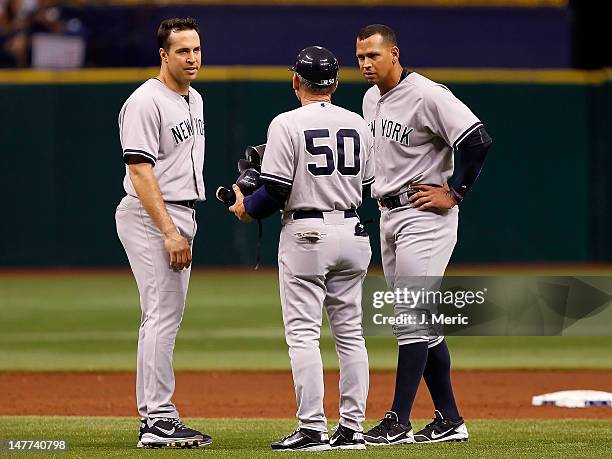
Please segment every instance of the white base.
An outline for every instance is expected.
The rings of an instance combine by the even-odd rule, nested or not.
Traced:
[[[595,406],[603,406],[612,407],[612,393],[603,391],[585,390],[571,390],[567,391],[562,391],[539,395],[532,397],[532,406],[553,406],[571,408],[585,408]]]

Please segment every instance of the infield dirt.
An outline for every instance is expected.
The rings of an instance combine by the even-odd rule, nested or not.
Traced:
[[[588,418],[595,419],[612,418],[612,409],[608,407],[577,409],[531,406],[531,396],[543,393],[575,389],[612,390],[612,371],[454,371],[453,382],[462,414],[467,418],[515,419],[524,418]],[[135,374],[122,372],[73,373],[64,372],[0,372],[0,415],[31,415],[136,416],[134,390]],[[295,411],[295,398],[290,372],[229,372],[208,371],[204,372],[177,372],[175,401],[183,417],[234,418],[293,418]],[[371,372],[368,418],[381,418],[390,405],[395,380],[393,372]],[[328,418],[338,418],[338,372],[327,372],[325,378],[326,398],[325,407]],[[413,418],[428,418],[432,416],[433,407],[423,382],[420,388],[412,414]]]

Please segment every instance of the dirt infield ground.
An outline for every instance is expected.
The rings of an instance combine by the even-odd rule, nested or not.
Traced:
[[[454,385],[463,415],[467,418],[489,418],[502,419],[525,418],[612,418],[612,409],[608,407],[573,409],[531,406],[531,396],[547,392],[576,389],[612,390],[612,371],[455,371]],[[0,374],[0,415],[71,415],[94,416],[135,416],[134,384],[136,376],[132,373],[52,373],[6,372]],[[177,376],[175,401],[184,417],[229,417],[292,418],[295,412],[295,400],[290,372],[179,372]],[[391,400],[394,384],[394,374],[390,372],[372,372],[368,405],[369,418],[382,417]],[[326,377],[326,412],[331,419],[338,416],[338,372],[327,372]],[[432,414],[432,406],[425,388],[421,386],[413,412],[413,418],[429,418]]]

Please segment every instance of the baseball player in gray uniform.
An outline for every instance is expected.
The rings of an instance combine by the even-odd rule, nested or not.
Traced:
[[[195,20],[188,18],[163,20],[158,31],[158,39],[161,67],[158,77],[146,81],[126,100],[119,114],[119,131],[126,171],[124,187],[127,194],[117,207],[116,216],[117,232],[126,252],[140,293],[141,317],[138,344],[136,390],[138,411],[141,417],[138,446],[201,446],[213,442],[210,437],[184,425],[172,400],[175,384],[172,362],[176,336],[183,316],[192,260],[191,249],[196,230],[194,203],[205,200],[203,176],[204,144],[203,97],[189,85],[195,79],[201,64],[201,49],[198,26]]]
[[[361,30],[357,37],[356,52],[361,72],[372,86],[363,98],[363,114],[373,133],[376,180],[371,193],[379,201],[381,250],[385,278],[390,289],[438,289],[456,242],[458,222],[458,204],[466,195],[479,175],[491,140],[479,119],[447,88],[401,66],[395,32],[383,25],[370,25]],[[392,406],[378,425],[364,434],[367,445],[382,445],[420,442],[463,441],[468,440],[468,431],[456,405],[450,379],[450,356],[443,336],[432,336],[427,324],[411,325],[393,326],[399,347],[395,392]],[[418,386],[423,375],[435,405],[434,421],[413,435],[409,417]],[[432,312],[428,305],[395,303],[395,314],[415,314],[420,308],[425,315]],[[454,171],[453,152],[458,152],[459,165]]]
[[[278,256],[280,292],[282,313],[296,394],[298,426],[296,431],[271,445],[273,450],[321,451],[333,448],[352,449],[365,449],[362,430],[369,382],[367,353],[363,336],[361,303],[362,285],[371,256],[369,238],[356,212],[362,201],[362,187],[373,182],[373,163],[370,158],[371,134],[364,120],[356,114],[331,104],[331,96],[337,86],[338,63],[333,54],[325,48],[314,46],[301,50],[294,68],[293,87],[302,107],[279,115],[270,124],[260,177],[262,184],[255,193],[245,198],[235,185],[236,203],[230,208],[241,221],[264,218],[282,208],[282,224]],[[340,373],[340,422],[330,441],[323,406],[323,369],[319,345],[323,306],[327,312],[339,359]]]

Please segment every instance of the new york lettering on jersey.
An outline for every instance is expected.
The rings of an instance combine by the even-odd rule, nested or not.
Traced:
[[[482,125],[477,117],[443,85],[436,83],[417,73],[406,73],[398,85],[381,97],[378,87],[374,86],[367,91],[363,103],[363,113],[374,138],[374,155],[377,173],[376,181],[372,188],[373,197],[378,198],[388,195],[397,195],[407,190],[410,185],[419,183],[424,184],[441,185],[453,175],[453,148],[460,139]]]
[[[203,120],[198,118],[194,118],[192,123],[190,119],[186,119],[175,126],[171,128],[171,130],[176,146],[193,136],[195,131],[199,135],[204,136],[204,125]]]
[[[373,137],[376,137],[377,128],[376,124],[377,120],[379,125],[378,130],[380,135],[389,139],[407,146],[411,145],[409,135],[414,131],[414,128],[404,125],[398,122],[381,118],[380,119],[371,121],[369,125]]]

